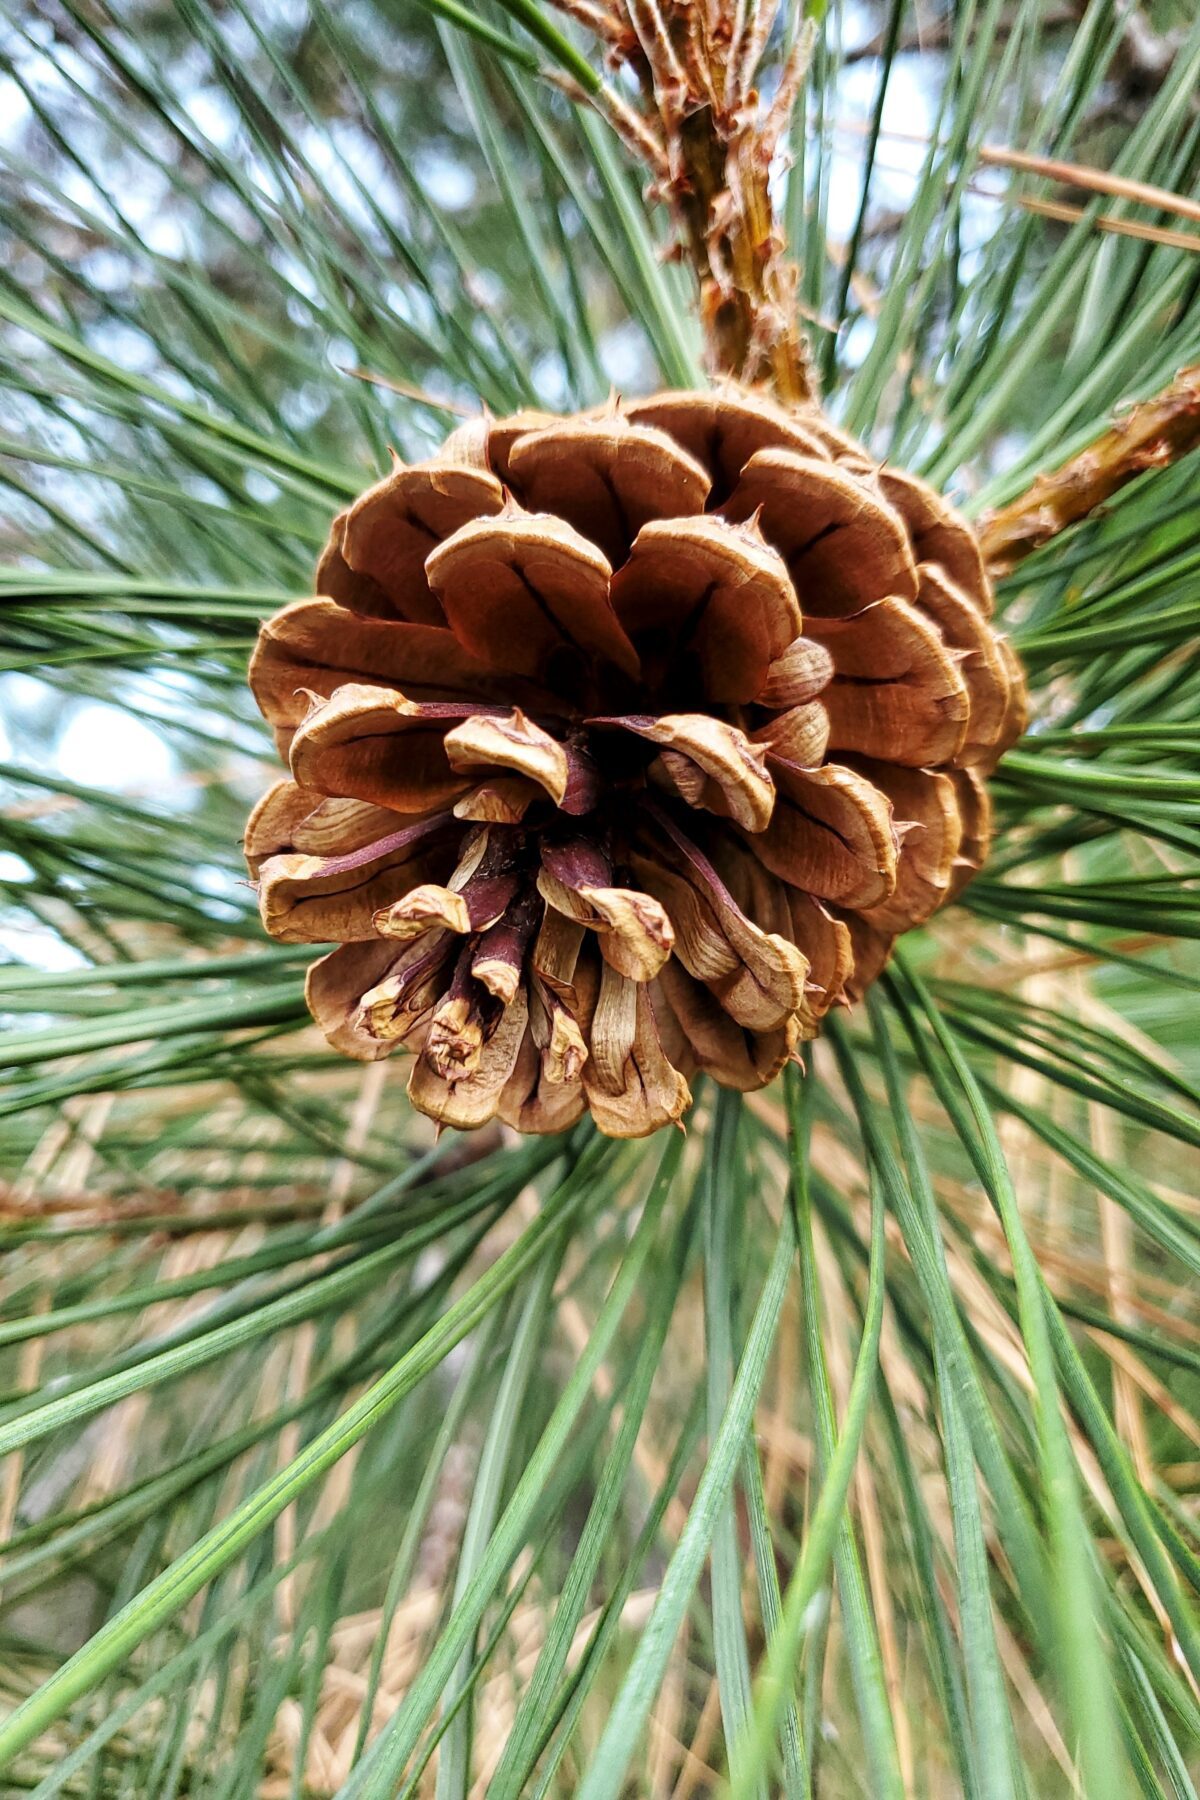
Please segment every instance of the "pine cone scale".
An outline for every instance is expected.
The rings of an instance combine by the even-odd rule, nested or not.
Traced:
[[[395,619],[437,626],[447,625],[447,618],[429,579],[427,564],[431,552],[460,529],[503,508],[503,488],[489,472],[454,463],[436,464],[422,468],[401,468],[363,495],[346,514],[341,534],[340,554],[351,574],[364,576],[387,597]],[[347,587],[347,603],[353,611],[362,586],[351,581]]]

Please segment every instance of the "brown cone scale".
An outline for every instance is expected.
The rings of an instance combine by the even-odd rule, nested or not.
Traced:
[[[991,590],[971,528],[925,483],[877,465],[815,408],[787,412],[754,392],[670,393],[568,419],[533,413],[463,427],[426,463],[397,469],[337,518],[317,575],[321,597],[287,606],[262,628],[249,680],[292,771],[255,808],[245,842],[266,928],[284,941],[338,944],[310,970],[308,1004],[332,1044],[354,1059],[376,1060],[402,1045],[416,1056],[409,1086],[415,1105],[441,1122],[470,1129],[497,1115],[524,1132],[561,1131],[588,1110],[606,1134],[640,1136],[683,1115],[695,1071],[742,1090],[768,1083],[833,1005],[855,998],[883,967],[896,936],[928,919],[981,865],[991,836],[985,778],[1025,725],[1024,685],[1010,648],[991,627]]]

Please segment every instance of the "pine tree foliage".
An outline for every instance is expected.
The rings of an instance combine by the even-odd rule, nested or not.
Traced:
[[[1032,685],[1031,729],[994,778],[998,839],[984,874],[902,950],[866,1002],[831,1019],[801,1072],[749,1099],[704,1089],[688,1129],[641,1141],[442,1136],[409,1109],[393,1070],[340,1063],[310,1028],[302,997],[307,948],[268,943],[243,876],[239,835],[272,755],[244,682],[258,621],[307,588],[332,513],[400,454],[423,454],[467,411],[563,408],[703,378],[692,291],[641,176],[598,112],[544,76],[588,72],[582,33],[532,0],[496,4],[57,0],[8,13],[2,32],[3,713],[0,1218],[0,1793],[120,1797],[617,1796],[1193,1796],[1200,1768],[1200,1325],[1200,1054],[1200,598],[1196,459],[1162,459],[1012,568],[999,599]],[[799,299],[832,416],[981,515],[1012,500],[1200,358],[1200,23],[1184,0],[850,5],[809,6],[818,34],[789,164],[773,177],[803,278]],[[63,772],[58,750],[75,722],[108,754],[128,739],[147,760],[118,783]],[[781,17],[777,67],[801,20]]]

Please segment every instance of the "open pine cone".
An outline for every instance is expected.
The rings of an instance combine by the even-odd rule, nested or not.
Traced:
[[[857,996],[883,966],[896,935],[929,918],[981,865],[991,831],[984,777],[1024,726],[1024,684],[1010,648],[990,627],[991,593],[976,541],[967,524],[924,482],[879,465],[813,409],[796,414],[736,390],[667,394],[571,419],[531,413],[462,427],[429,461],[396,469],[335,520],[313,598],[287,606],[263,627],[249,678],[292,771],[255,808],[245,841],[267,931],[286,941],[340,944],[310,970],[308,1004],[331,1043],[353,1058],[378,1059],[402,1044],[417,1054],[408,1087],[415,1105],[442,1122],[473,1128],[497,1114],[522,1131],[559,1131],[589,1108],[602,1132],[640,1136],[684,1113],[694,1070],[741,1090],[768,1083],[832,1004]]]

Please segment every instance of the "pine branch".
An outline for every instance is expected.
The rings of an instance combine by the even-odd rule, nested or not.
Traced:
[[[1170,466],[1200,445],[1200,364],[1182,369],[1171,384],[1158,395],[1131,408],[1112,428],[1060,468],[1038,476],[1028,489],[1009,504],[985,515],[980,525],[980,538],[986,560],[996,574],[1006,573],[1046,543],[1097,511],[1125,485],[1150,470]]]
[[[796,33],[780,67],[771,102],[761,102],[758,86],[779,0],[737,9],[714,24],[704,8],[669,0],[624,0],[618,11],[595,16],[572,0],[555,0],[563,12],[595,29],[614,64],[632,67],[642,89],[640,110],[628,105],[609,83],[579,85],[575,69],[555,83],[592,100],[633,155],[651,171],[651,194],[666,201],[677,233],[679,253],[692,264],[700,286],[700,314],[710,371],[750,383],[769,382],[784,401],[801,402],[816,398],[816,379],[797,309],[799,277],[769,185],[771,167],[788,134],[816,40],[815,24],[809,20]]]

